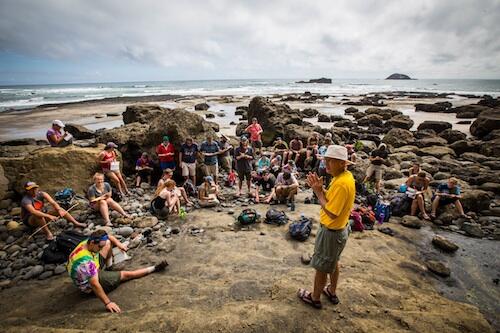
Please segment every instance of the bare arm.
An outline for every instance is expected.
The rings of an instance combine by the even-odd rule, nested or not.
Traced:
[[[98,279],[98,275],[96,273],[96,275],[92,277],[89,281],[92,289],[95,295],[102,301],[106,308],[106,309],[110,311],[110,312],[119,313],[122,311],[121,310],[116,303],[112,302],[107,295],[100,284]]]

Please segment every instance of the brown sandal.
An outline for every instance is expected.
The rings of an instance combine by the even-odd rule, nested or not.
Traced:
[[[321,309],[322,307],[321,301],[315,301],[312,299],[312,295],[311,292],[307,291],[306,289],[300,288],[298,291],[297,296],[305,303],[311,306],[316,309]]]

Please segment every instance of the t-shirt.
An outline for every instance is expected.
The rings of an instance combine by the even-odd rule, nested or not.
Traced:
[[[326,198],[327,202],[325,208],[331,213],[337,216],[335,219],[331,219],[323,209],[320,210],[320,223],[329,229],[338,230],[345,228],[348,222],[355,199],[355,182],[352,174],[348,171],[345,171],[338,176],[333,178],[326,192]]]
[[[200,149],[198,149],[202,152],[207,153],[215,153],[219,151],[219,146],[217,142],[215,141],[211,141],[213,142],[209,143],[205,140],[201,145]],[[204,161],[205,165],[213,165],[217,164],[218,160],[218,156],[216,155],[212,155],[214,156],[205,156]]]
[[[240,146],[239,146],[235,149],[234,154],[234,156],[236,160],[236,170],[239,172],[251,172],[253,168],[252,169],[253,154],[253,150],[251,147],[247,147],[246,149]],[[252,159],[245,158],[237,159],[236,158],[242,153],[248,155],[252,157]]]
[[[318,149],[318,154],[323,157],[325,157],[324,156],[326,152],[328,147],[324,145]],[[319,168],[323,168],[322,169],[326,168],[326,166],[324,158],[322,159],[321,159],[319,164]]]
[[[51,136],[55,135],[57,139],[61,138],[62,137],[62,133],[59,131],[57,131],[53,128],[51,128],[47,131],[46,136],[46,137],[49,143],[52,147],[57,146],[57,143],[53,141],[52,142]]]
[[[286,180],[284,178],[284,173],[282,172],[283,173],[279,173],[277,179],[276,178],[276,183],[282,185],[291,185],[296,183],[297,181],[294,175],[292,173],[290,179]]]
[[[295,151],[299,151],[303,146],[302,141],[293,139],[295,140],[290,141],[290,149],[294,150]]]
[[[443,193],[455,195],[460,195],[461,191],[460,187],[457,185],[451,189],[449,187],[447,183],[443,183],[438,186],[437,191],[439,193]]]
[[[68,258],[67,269],[69,275],[76,287],[77,287],[83,292],[90,293],[92,290],[89,280],[93,277],[97,275],[100,267],[99,258],[99,253],[94,253],[85,248],[88,240],[84,240],[78,244],[76,248],[72,251]]]
[[[261,136],[258,132],[262,131],[262,126],[261,128],[260,124],[251,124],[248,128],[247,130],[250,134],[250,140],[253,141],[261,141]]]
[[[141,158],[139,158],[136,163],[136,166],[139,167],[143,168],[144,167],[152,167],[152,162],[149,158],[145,160]]]
[[[274,145],[274,149],[277,150],[283,150],[288,149],[288,146],[286,142],[280,142],[282,143],[277,143]]]
[[[44,192],[40,191],[38,191],[35,197],[32,197],[28,195],[23,196],[22,200],[21,201],[21,217],[23,221],[27,220],[31,215],[31,213],[27,210],[26,206],[32,205],[35,209],[36,210],[41,211],[45,203]]]
[[[257,162],[257,171],[262,171],[262,170],[270,168],[271,164],[271,162],[269,158],[264,156],[265,157],[261,157]]]
[[[182,154],[182,162],[187,163],[195,163],[196,161],[196,154],[198,151],[198,147],[196,144],[192,143],[189,147],[187,144],[182,144],[180,150]]]
[[[375,149],[377,150],[373,150],[371,154],[372,157],[380,157],[384,159],[387,159],[388,155],[387,151],[385,149],[383,150]],[[383,164],[383,161],[378,160],[374,160],[370,162],[372,163],[371,164],[379,166]]]
[[[226,141],[226,142],[219,141],[218,143],[221,150],[224,150],[231,147],[230,143]],[[230,149],[229,149],[222,154],[219,156],[225,157],[230,156]]]
[[[266,192],[272,192],[270,191],[274,188],[276,181],[275,176],[271,174],[268,179],[267,181],[262,177],[258,180],[257,185],[262,187],[262,190]]]
[[[91,185],[88,191],[88,197],[89,199],[93,199],[98,197],[104,194],[108,193],[112,191],[111,185],[109,183],[105,182],[104,183],[104,191],[102,192],[100,192],[97,188],[95,184]]]
[[[164,143],[157,145],[156,152],[158,155],[172,153],[172,155],[163,156],[159,156],[159,161],[162,162],[173,162],[174,160],[175,150],[174,146],[171,142],[166,146],[162,145]]]

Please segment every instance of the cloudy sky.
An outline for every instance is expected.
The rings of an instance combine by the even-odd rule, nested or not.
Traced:
[[[479,78],[500,79],[500,0],[359,0],[336,1],[330,0],[244,0],[100,0],[0,0],[0,84],[205,79],[270,78],[309,78],[321,76],[336,78],[382,78],[394,72],[402,72],[418,78]]]

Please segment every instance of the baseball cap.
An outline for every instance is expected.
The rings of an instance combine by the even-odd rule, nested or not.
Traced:
[[[59,127],[63,128],[65,127],[64,123],[60,120],[54,120],[52,124],[55,125],[59,126]]]
[[[118,146],[113,142],[107,142],[105,148],[106,149],[113,148],[117,148]]]
[[[348,154],[347,150],[344,146],[336,145],[331,145],[329,146],[328,146],[327,150],[324,156],[325,158],[329,158],[346,161],[350,164],[355,164],[348,159]]]
[[[205,181],[207,181],[211,183],[213,182],[213,177],[211,176],[206,176],[205,179]]]
[[[38,186],[35,182],[33,182],[30,181],[25,183],[24,188],[26,191],[30,190],[34,188],[39,188],[39,184]]]
[[[244,135],[243,134],[240,138],[240,141],[248,141],[248,138]]]

